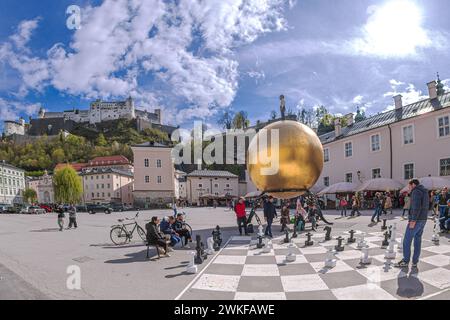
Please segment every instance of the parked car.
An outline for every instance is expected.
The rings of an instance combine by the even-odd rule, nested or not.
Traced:
[[[8,205],[6,204],[0,203],[0,213],[7,213]]]
[[[26,207],[21,210],[20,213],[25,214],[45,214],[46,212],[45,210],[38,206],[28,206],[30,207]]]
[[[112,210],[113,211],[111,207],[104,205],[87,205],[87,212],[90,214],[94,214],[99,212],[103,212],[106,214],[111,214]]]
[[[78,212],[88,212],[88,210],[87,206],[83,205],[80,205],[76,206],[77,213]]]
[[[132,206],[126,205],[119,203],[112,203],[109,205],[114,212],[121,212],[126,211],[130,211],[134,208]]]
[[[22,206],[14,205],[9,205],[6,209],[6,213],[15,214],[20,213],[21,209],[22,211]]]
[[[53,210],[50,206],[42,204],[38,206],[43,209],[44,209],[46,213],[54,212],[53,211]]]

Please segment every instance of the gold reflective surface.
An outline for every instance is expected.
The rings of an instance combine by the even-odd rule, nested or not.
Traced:
[[[323,168],[323,150],[322,145],[318,137],[314,131],[308,127],[295,121],[285,120],[270,124],[261,130],[255,136],[250,143],[247,156],[247,168],[251,179],[258,189],[280,199],[288,199],[296,197],[304,193],[308,190],[315,184],[319,177]],[[272,165],[264,163],[264,157],[269,158],[273,157],[276,145],[272,146],[272,141],[271,136],[274,129],[278,129],[279,139],[279,169],[277,173],[269,175],[263,174],[261,169],[270,168]],[[265,137],[263,133],[263,129],[267,130]],[[266,142],[262,142],[264,137]]]

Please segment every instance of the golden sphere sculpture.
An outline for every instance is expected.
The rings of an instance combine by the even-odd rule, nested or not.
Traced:
[[[270,124],[258,132],[250,142],[247,154],[247,168],[250,178],[259,190],[280,199],[290,199],[303,194],[309,190],[317,181],[323,169],[323,150],[321,142],[315,132],[307,126],[295,121],[283,120]],[[276,137],[276,133],[272,130],[278,130],[278,170],[272,170],[271,174],[267,174],[263,171],[274,167],[267,159],[272,158],[272,162],[274,162],[277,147],[276,138],[272,146],[272,136]]]

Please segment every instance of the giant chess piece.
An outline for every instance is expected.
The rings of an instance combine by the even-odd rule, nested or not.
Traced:
[[[208,247],[205,251],[207,255],[213,255],[215,251],[214,248],[214,242],[215,244],[213,237],[209,237],[207,240],[207,247]]]
[[[324,229],[326,232],[325,237],[325,241],[328,241],[332,239],[331,234],[332,228],[328,226],[325,226]]]
[[[297,216],[294,220],[294,228],[293,233],[291,238],[297,238],[298,234],[297,236],[297,225],[298,223]]]
[[[337,239],[338,243],[335,247],[335,250],[339,252],[342,251],[344,251],[344,245],[343,247],[342,243],[344,239],[340,236]]]
[[[336,266],[336,262],[337,260],[335,256],[336,252],[333,248],[329,248],[327,252],[327,254],[325,262],[325,268],[333,268]]]
[[[213,247],[215,251],[219,251],[221,246],[222,241],[221,236],[220,227],[217,225],[215,229],[214,229],[212,233],[213,237],[214,243]]]
[[[367,245],[366,247],[362,248],[362,256],[360,260],[360,264],[362,265],[366,265],[371,264],[372,260],[373,259],[369,257],[369,249]]]
[[[201,252],[203,260],[206,260],[208,256],[205,250],[205,246],[203,242],[201,242]]]
[[[272,249],[272,245],[271,241],[266,238],[265,241],[264,246],[262,250],[263,253],[270,253]]]
[[[389,233],[386,231],[384,234],[384,239],[382,243],[382,247],[387,247],[389,244]]]
[[[306,235],[307,236],[307,240],[305,242],[305,246],[311,246],[315,243],[311,240],[312,235],[309,231]]]
[[[294,245],[293,243],[290,243],[288,247],[288,253],[285,259],[288,262],[294,262],[296,259],[296,255],[294,251],[295,246]]]
[[[381,230],[386,230],[387,228],[386,224],[387,220],[388,219],[383,219],[383,223],[381,227]]]
[[[354,237],[355,232],[354,230],[350,230],[349,232],[350,236],[347,240],[347,242],[348,244],[353,243],[357,240]]]
[[[433,234],[431,239],[432,241],[435,245],[439,245],[439,235],[437,225],[437,221],[438,221],[436,217],[434,220]]]
[[[396,234],[396,226],[393,227],[393,229],[391,225],[390,230],[390,237],[389,246],[387,250],[385,252],[385,259],[395,259],[396,255],[396,253],[394,249],[394,246],[396,242],[395,240]]]
[[[198,268],[195,264],[195,258],[196,252],[192,251],[190,253],[189,251],[190,258],[189,263],[186,268],[186,272],[190,274],[195,274],[198,272]]]
[[[198,235],[196,237],[196,253],[194,261],[195,261],[195,264],[202,264],[203,262],[203,254],[201,244],[201,237],[202,236]]]
[[[361,233],[359,237],[359,239],[357,243],[357,249],[362,249],[367,246],[367,244],[365,240],[365,233]]]
[[[289,232],[286,228],[285,233],[285,237],[283,241],[285,243],[289,243],[290,241],[289,236]]]
[[[400,237],[400,241],[398,243],[397,251],[400,253],[404,252],[403,251],[403,239],[404,238]]]

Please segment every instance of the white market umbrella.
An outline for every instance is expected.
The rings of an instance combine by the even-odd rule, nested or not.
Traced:
[[[432,176],[428,176],[426,177],[420,178],[418,179],[421,185],[422,184],[426,189],[431,190],[440,190],[446,187],[450,189],[450,179],[441,177]],[[409,189],[407,184],[401,191],[402,192],[409,192]]]
[[[260,191],[255,191],[247,193],[244,197],[247,198],[256,198],[262,195],[262,192]]]
[[[355,183],[341,182],[340,182],[327,187],[318,193],[318,195],[328,194],[345,193],[354,193],[358,186],[359,185]]]
[[[357,192],[364,191],[390,191],[399,190],[403,188],[403,184],[395,180],[386,178],[378,178],[374,179],[368,180],[361,184],[361,186],[356,190]]]

